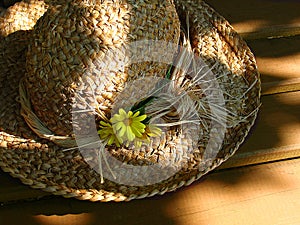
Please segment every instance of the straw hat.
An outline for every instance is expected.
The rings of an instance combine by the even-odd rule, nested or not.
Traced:
[[[7,31],[4,20],[9,15],[5,12],[1,18],[1,42],[0,79],[1,83],[0,114],[0,165],[3,170],[18,178],[25,184],[62,196],[94,201],[127,201],[166,193],[190,184],[231,157],[244,140],[255,119],[260,103],[260,82],[253,54],[227,21],[202,1],[165,0],[159,1],[103,1],[69,1],[63,4],[58,1],[43,2],[30,0],[16,4],[9,9],[24,10],[24,3],[34,2],[40,5],[26,10],[29,19],[13,17],[23,26],[14,27]],[[125,46],[137,47],[138,51],[129,50],[143,58],[147,54],[144,48],[129,43],[153,43],[144,39],[169,43],[173,50],[159,49],[152,55],[161,56],[162,62],[136,61],[120,70],[107,71],[98,65],[116,65]],[[36,21],[40,17],[32,31],[23,31],[33,27],[25,21]],[[99,141],[90,138],[94,127]],[[173,59],[176,65],[171,68],[166,62]],[[81,106],[81,97],[93,97],[91,101],[85,99]],[[124,123],[125,119],[130,120],[130,125]],[[178,44],[185,48],[175,49]]]

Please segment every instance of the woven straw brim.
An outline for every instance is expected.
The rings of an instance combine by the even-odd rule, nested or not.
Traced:
[[[1,107],[0,112],[0,165],[3,170],[18,178],[24,183],[32,187],[67,197],[73,197],[84,200],[99,201],[127,201],[134,199],[148,197],[169,192],[188,185],[216,167],[233,155],[243,141],[255,120],[260,101],[260,81],[253,55],[244,41],[240,38],[227,21],[202,1],[182,1],[175,1],[178,13],[181,18],[181,23],[186,25],[186,18],[189,16],[191,40],[194,51],[205,59],[208,64],[215,65],[214,70],[230,79],[231,86],[224,85],[223,90],[232,89],[229,95],[235,95],[235,91],[238,91],[240,86],[247,86],[248,90],[239,100],[243,102],[243,107],[239,109],[239,115],[247,115],[244,120],[226,130],[222,148],[210,166],[201,169],[197,167],[198,160],[191,160],[187,166],[168,179],[160,183],[141,187],[121,185],[108,180],[102,183],[99,175],[86,162],[78,150],[65,151],[53,143],[37,137],[30,129],[20,114],[19,93],[19,83],[24,74],[24,56],[22,52],[18,55],[12,50],[4,52],[3,46],[10,46],[13,50],[15,45],[23,46],[27,43],[18,43],[26,37],[26,35],[18,36],[17,34],[9,35],[1,44],[1,54],[2,60],[14,57],[14,70],[10,69],[1,72],[0,82],[1,94],[0,103]],[[201,159],[201,156],[195,154],[194,159]],[[1,71],[8,66],[1,64]],[[226,106],[231,109],[231,105]]]

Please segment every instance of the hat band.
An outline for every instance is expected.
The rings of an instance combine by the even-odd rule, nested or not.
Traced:
[[[21,108],[21,114],[24,118],[27,124],[34,133],[35,133],[41,138],[49,140],[62,147],[72,148],[77,146],[75,138],[71,136],[61,136],[55,135],[52,131],[48,129],[45,125],[37,116],[33,111],[32,108],[31,104],[25,84],[24,80],[23,78],[20,82],[19,87],[20,100]]]

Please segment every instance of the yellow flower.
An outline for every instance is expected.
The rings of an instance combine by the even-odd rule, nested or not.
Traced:
[[[99,135],[102,140],[107,141],[107,145],[110,145],[115,144],[118,148],[123,142],[123,140],[115,134],[115,133],[111,124],[103,121],[101,121],[100,124],[100,130],[98,132]]]
[[[150,125],[147,125],[145,132],[147,135],[147,136],[152,137],[160,136],[162,132],[161,129],[154,125],[152,124],[148,124]]]
[[[162,132],[160,128],[156,127],[155,125],[149,124],[148,124],[145,129],[145,131],[142,135],[142,136],[135,139],[134,141],[135,147],[141,147],[143,143],[149,144],[150,142],[150,137],[155,137],[160,136]]]
[[[130,110],[127,114],[124,109],[119,109],[119,113],[114,115],[110,120],[111,124],[112,122],[112,127],[117,137],[117,138],[121,139],[125,141],[131,142],[137,137],[142,137],[142,136],[145,131],[146,125],[142,123],[147,117],[147,115],[143,115],[139,116],[140,115],[139,111],[133,114],[134,113]]]
[[[112,118],[108,122],[100,121],[100,129],[98,132],[101,139],[107,142],[107,145],[115,144],[118,148],[122,144],[126,144],[128,147],[130,143],[134,143],[135,147],[140,147],[144,143],[150,144],[150,137],[155,137],[161,135],[161,129],[154,125],[150,124],[144,124],[143,122],[147,117],[147,115],[140,115],[139,111],[134,113],[131,111],[127,112],[121,108],[117,114],[114,114]]]

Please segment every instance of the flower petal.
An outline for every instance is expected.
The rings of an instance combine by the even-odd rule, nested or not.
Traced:
[[[106,127],[110,127],[112,125],[108,123],[103,121],[100,121],[100,125]]]
[[[110,121],[112,124],[123,121],[124,119],[121,115],[117,114],[115,114],[110,120]]]
[[[123,116],[123,119],[127,118],[127,114],[125,110],[122,108],[120,108],[119,110],[119,114],[122,118]]]
[[[133,114],[132,110],[131,112],[130,110],[127,115],[127,118],[132,118]]]
[[[135,136],[133,132],[132,131],[130,126],[127,126],[126,130],[127,138],[129,141],[133,141],[135,138]]]
[[[133,118],[138,117],[140,113],[140,111],[138,111],[131,117]]]
[[[116,132],[122,129],[123,125],[124,126],[126,125],[122,122],[119,122],[115,124],[114,123],[113,127]]]
[[[147,115],[143,115],[136,117],[131,120],[135,121],[142,121],[146,119],[147,117]]]
[[[121,129],[120,129],[118,133],[117,133],[119,137],[123,137],[127,130],[127,126],[123,123],[122,124]]]
[[[107,145],[111,145],[114,144],[115,140],[116,139],[112,136],[111,136],[108,141],[107,144]]]
[[[141,130],[146,128],[146,125],[140,122],[138,122],[134,121],[133,123],[132,121],[131,127],[135,127],[137,129]]]
[[[131,126],[131,129],[133,133],[134,133],[136,137],[141,137],[145,130],[143,129],[136,129],[136,127],[135,126]]]

